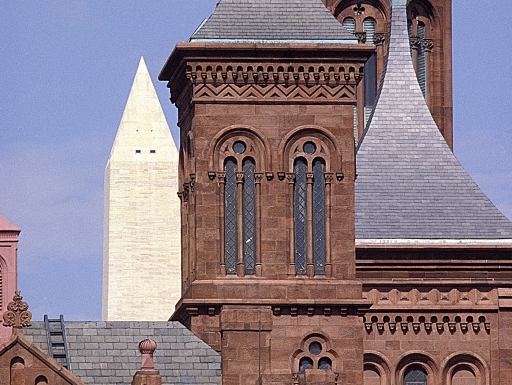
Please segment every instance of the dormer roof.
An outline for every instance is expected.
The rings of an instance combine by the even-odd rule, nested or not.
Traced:
[[[435,243],[441,240],[459,240],[456,242],[505,243],[512,244],[512,224],[491,202],[463,168],[444,140],[430,113],[419,86],[411,59],[405,5],[392,6],[391,29],[388,58],[375,109],[357,150],[356,211],[356,237],[358,244],[418,240],[431,240]]]
[[[230,42],[285,43],[357,43],[355,36],[342,26],[326,8],[321,0],[220,0],[211,16],[203,22],[190,39],[191,42]]]

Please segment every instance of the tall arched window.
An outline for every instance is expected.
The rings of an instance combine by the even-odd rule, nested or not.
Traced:
[[[414,366],[412,367],[407,369],[404,376],[404,385],[427,385],[427,375],[426,371],[422,368],[418,366]]]
[[[255,175],[256,165],[254,159],[246,155],[247,145],[243,140],[238,140],[227,146],[232,155],[227,157],[224,162],[225,179],[224,184],[224,261],[226,268],[226,274],[239,274],[238,265],[243,265],[243,275],[256,275],[256,219],[256,196]]]
[[[375,104],[377,89],[377,55],[375,52],[368,60],[365,65],[364,70],[364,119],[365,127],[367,122]],[[375,19],[368,17],[363,20],[363,30],[366,35],[366,44],[374,44],[374,38],[377,26]]]
[[[300,155],[294,161],[293,170],[295,174],[294,193],[294,240],[295,266],[297,275],[308,275],[308,265],[312,265],[313,275],[325,275],[326,255],[326,193],[325,180],[326,164],[324,159],[318,156],[318,146],[312,141],[307,141],[301,145]]]

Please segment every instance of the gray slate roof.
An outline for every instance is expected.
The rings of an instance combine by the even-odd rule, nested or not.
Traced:
[[[392,10],[391,35],[386,71],[382,81],[377,103],[357,153],[356,208],[356,237],[359,241],[365,239],[512,239],[512,224],[489,200],[462,167],[447,145],[439,131],[429,111],[419,87],[412,63],[410,53],[405,6],[394,6]]]
[[[230,42],[276,42],[357,43],[355,37],[338,22],[326,8],[321,0],[220,0],[211,16],[204,22],[192,36],[190,41],[195,42],[205,41]]]
[[[163,384],[185,383],[190,384],[221,384],[221,359],[219,355],[178,322],[65,322],[66,333],[69,351],[71,371],[88,385],[130,384],[136,371],[141,368],[141,355],[138,350],[138,343],[147,338],[155,340],[157,344],[157,349],[154,354],[155,369],[160,371]],[[43,322],[32,322],[32,327],[24,328],[24,334],[45,351],[48,351],[46,333]]]

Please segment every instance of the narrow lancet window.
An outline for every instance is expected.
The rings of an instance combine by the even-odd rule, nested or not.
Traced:
[[[306,180],[307,164],[305,158],[297,158],[294,163],[295,180],[294,191],[294,237],[295,259],[296,275],[306,275],[307,271],[307,197],[307,189]]]
[[[326,234],[325,191],[325,179],[324,175],[325,171],[325,163],[323,159],[318,158],[313,161],[313,173],[314,177],[313,188],[313,262],[315,275],[325,275],[326,251]]]
[[[251,275],[255,275],[256,255],[256,194],[254,172],[255,174],[255,163],[250,157],[243,160],[243,171],[244,175],[243,188],[243,257],[245,269],[245,274]]]
[[[236,178],[237,164],[235,160],[229,157],[225,162],[225,169],[226,175],[225,179],[224,210],[225,215],[224,224],[225,256],[226,274],[236,274],[237,259],[238,251],[238,237],[237,224],[238,210],[237,187]]]

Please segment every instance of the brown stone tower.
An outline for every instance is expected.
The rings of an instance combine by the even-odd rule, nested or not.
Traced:
[[[363,334],[362,314],[369,305],[362,298],[361,284],[355,280],[354,188],[355,172],[354,135],[354,112],[366,61],[374,51],[373,46],[359,44],[326,9],[320,0],[281,0],[270,3],[245,0],[222,0],[210,18],[198,29],[189,42],[177,46],[160,74],[160,80],[168,81],[172,102],[178,106],[181,141],[179,176],[182,205],[182,296],[172,319],[179,320],[222,355],[223,382],[227,384],[288,383],[325,383],[362,384]]]
[[[413,63],[420,85],[422,92],[436,123],[449,146],[453,150],[453,129],[452,74],[452,27],[451,0],[408,0],[407,6],[408,32]],[[375,56],[371,57],[366,68],[364,82],[365,95],[359,97],[358,110],[358,130],[360,138],[375,103],[377,90],[385,64],[388,46],[391,15],[389,0],[323,0],[330,11],[346,28],[355,33],[360,43],[374,45],[376,49]]]

